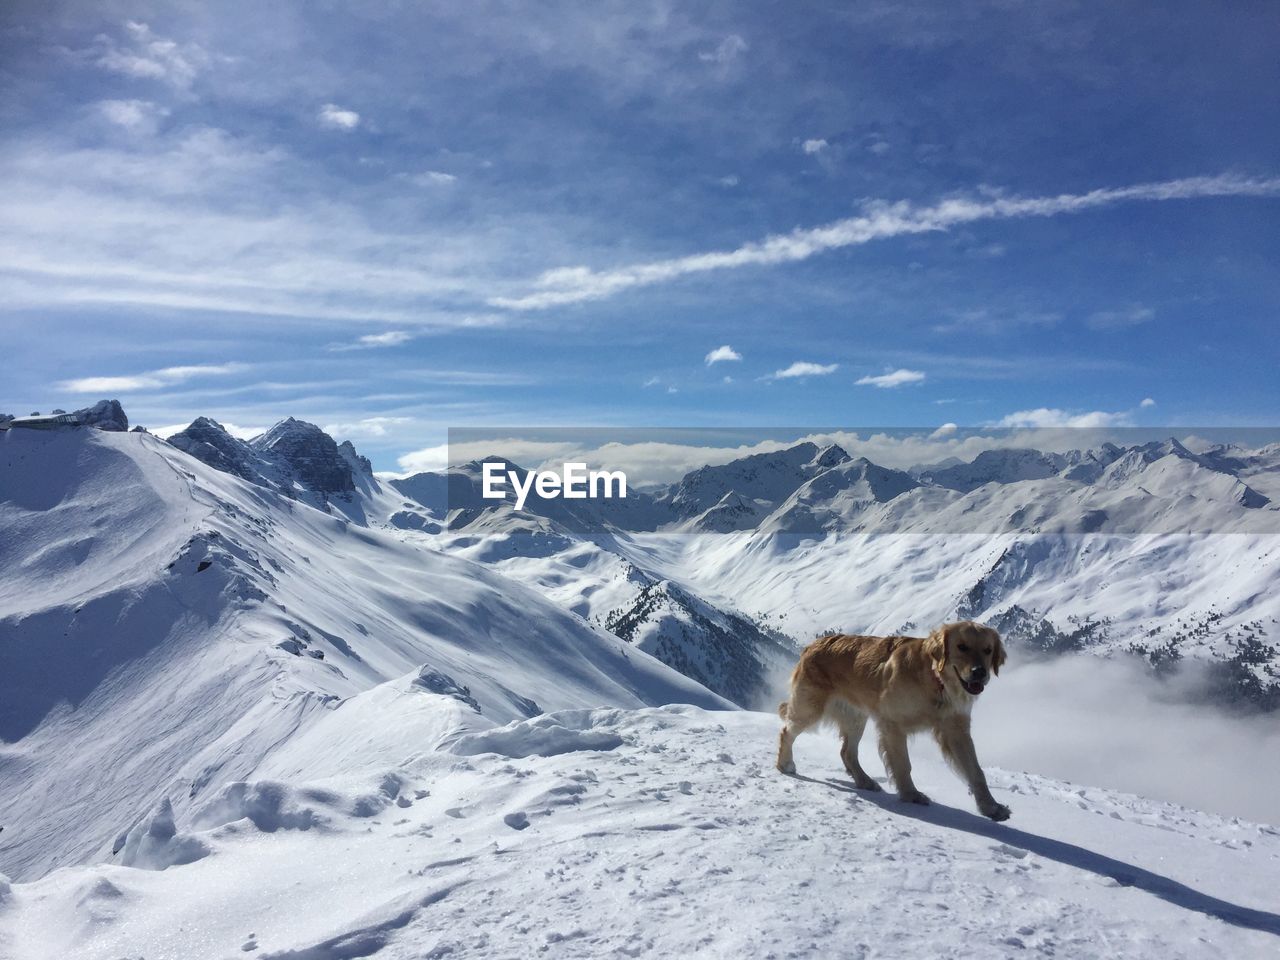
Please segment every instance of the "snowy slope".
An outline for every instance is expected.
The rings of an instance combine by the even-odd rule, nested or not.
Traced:
[[[799,649],[786,634],[769,628],[737,612],[732,605],[712,603],[687,588],[650,573],[629,560],[625,537],[600,536],[581,540],[567,533],[536,532],[528,529],[476,535],[470,525],[461,536],[431,538],[443,551],[484,563],[590,621],[741,706],[758,707],[773,695],[779,677],[785,677],[794,665]]]
[[[161,796],[170,796],[180,817],[225,781],[251,775],[264,760],[348,698],[426,667],[435,688],[465,690],[487,717],[502,722],[541,711],[606,704],[631,707],[670,702],[725,705],[699,685],[522,586],[482,566],[434,551],[398,531],[361,527],[366,505],[388,510],[398,499],[374,492],[334,498],[327,513],[269,487],[214,469],[152,436],[76,429],[47,433],[13,429],[0,435],[0,712],[0,867],[12,877],[36,876],[55,866],[110,853],[139,815]]]
[[[335,774],[309,782],[284,775],[228,786],[184,818],[160,809],[136,836],[130,852],[141,869],[111,864],[63,869],[35,882],[0,885],[0,952],[14,960],[261,957],[275,960],[450,957],[1006,957],[1017,954],[1170,958],[1271,957],[1280,945],[1280,918],[1272,892],[1280,881],[1280,833],[1276,829],[1023,773],[990,770],[993,790],[1014,809],[1013,821],[997,825],[975,815],[959,781],[936,759],[918,750],[917,780],[936,800],[929,808],[902,805],[891,795],[853,791],[829,736],[803,736],[796,747],[801,776],[785,778],[771,768],[778,719],[751,713],[707,713],[691,707],[560,712],[495,728],[477,716],[448,732],[468,711],[449,698],[397,689],[340,733],[346,707],[325,717],[330,727],[321,743],[296,742],[280,756],[280,769],[310,768]],[[398,742],[402,724],[437,737],[438,752]],[[326,763],[326,745],[363,741],[369,746]]]

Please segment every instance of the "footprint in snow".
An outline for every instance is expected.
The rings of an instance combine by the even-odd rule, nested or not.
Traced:
[[[523,830],[530,826],[528,818],[524,811],[518,811],[504,815],[503,820],[506,825],[516,830]]]
[[[1027,857],[1030,852],[1025,849],[1017,847],[1004,843],[1001,843],[990,848],[993,853],[1007,857],[1020,860]]]

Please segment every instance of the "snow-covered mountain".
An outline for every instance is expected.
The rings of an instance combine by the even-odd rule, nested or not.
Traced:
[[[989,766],[992,787],[1016,814],[1008,825],[977,819],[959,782],[926,750],[915,765],[937,804],[921,809],[851,789],[829,737],[802,738],[798,779],[772,770],[777,716],[730,709],[775,691],[801,640],[822,627],[919,630],[957,614],[987,617],[1012,638],[1013,669],[1033,651],[1142,649],[1161,664],[1182,656],[1240,665],[1262,690],[1274,665],[1275,540],[1240,518],[1273,510],[1280,451],[1106,449],[1058,459],[1015,454],[934,479],[810,445],[714,470],[618,509],[561,511],[535,498],[524,512],[473,501],[476,467],[383,483],[354,449],[292,419],[245,443],[203,418],[166,444],[103,407],[93,428],[0,430],[0,955],[9,960],[270,957],[279,960],[441,956],[1007,955],[1014,953],[1268,957],[1280,935],[1268,893],[1280,879],[1277,829],[1117,792]],[[1063,519],[1095,509],[1135,522],[1190,511],[1189,529],[1132,534],[1064,532]],[[1042,530],[984,529],[1014,512]],[[1235,534],[1195,532],[1210,518]]]
[[[180,817],[227,781],[251,775],[268,757],[320,719],[380,685],[422,680],[404,691],[454,692],[472,708],[501,723],[545,710],[602,705],[639,706],[676,701],[726,707],[726,702],[645,653],[485,566],[441,553],[414,536],[364,522],[367,512],[390,513],[404,503],[366,474],[361,480],[329,444],[293,443],[311,433],[287,422],[245,448],[223,446],[218,455],[245,455],[220,470],[149,434],[78,429],[0,432],[0,770],[0,869],[16,878],[39,875],[56,866],[110,854],[144,809],[167,797]]]

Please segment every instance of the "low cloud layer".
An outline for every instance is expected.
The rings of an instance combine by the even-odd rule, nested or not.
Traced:
[[[1174,681],[1159,682],[1139,662],[1078,655],[1019,665],[1014,650],[1008,667],[984,694],[974,714],[975,738],[983,763],[1065,779],[1082,786],[1101,786],[1260,822],[1280,824],[1280,768],[1273,759],[1280,754],[1280,715],[1235,716],[1201,701],[1206,679],[1195,667],[1187,667]]]

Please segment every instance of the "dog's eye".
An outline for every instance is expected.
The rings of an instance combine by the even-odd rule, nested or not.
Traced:
[[[969,648],[967,644],[962,643],[958,645],[958,650],[961,652],[968,652]]]
[[[987,648],[983,651],[984,655],[988,655],[989,656],[992,652],[991,648]]]

